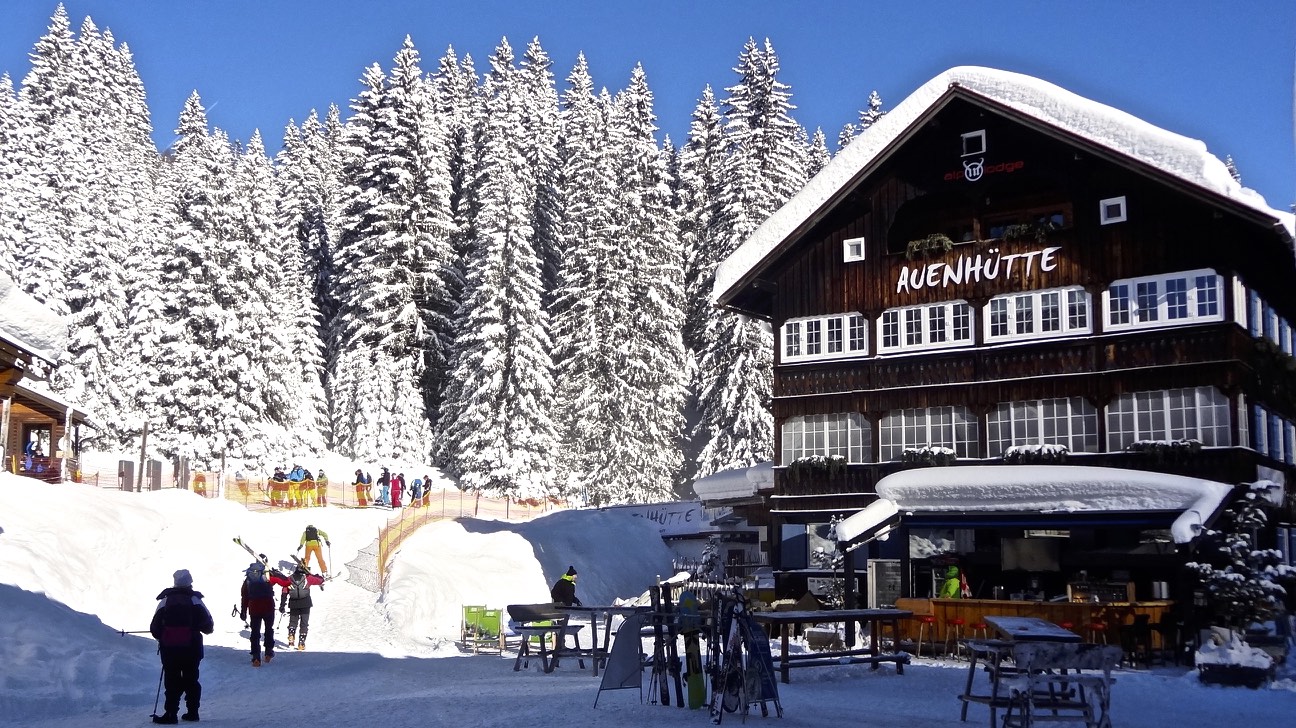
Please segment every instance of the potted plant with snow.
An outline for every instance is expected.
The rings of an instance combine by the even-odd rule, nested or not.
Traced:
[[[1296,588],[1296,570],[1281,563],[1282,557],[1278,550],[1255,548],[1258,535],[1268,523],[1263,497],[1273,484],[1263,481],[1255,484],[1220,516],[1219,529],[1207,529],[1202,532],[1199,552],[1203,559],[1186,565],[1198,578],[1213,623],[1212,638],[1200,646],[1195,657],[1200,681],[1208,683],[1259,687],[1272,677],[1276,655],[1248,642],[1248,631],[1285,616],[1284,600],[1288,588]]]

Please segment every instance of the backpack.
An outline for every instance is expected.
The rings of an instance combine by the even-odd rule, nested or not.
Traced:
[[[268,598],[273,600],[274,596],[272,584],[268,581],[263,572],[253,572],[250,569],[246,579],[247,591],[248,600]]]
[[[194,639],[192,599],[191,595],[176,595],[167,595],[166,601],[162,607],[162,628],[159,642],[162,647],[175,648],[190,647]]]
[[[305,530],[305,536],[307,541],[319,541],[318,530],[313,526],[308,526]]]
[[[294,576],[292,583],[289,589],[289,598],[295,601],[306,598],[309,594],[309,584],[306,575],[302,574]]]

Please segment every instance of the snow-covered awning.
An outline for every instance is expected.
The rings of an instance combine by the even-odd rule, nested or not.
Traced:
[[[838,525],[838,542],[851,542],[886,524],[894,515],[964,514],[974,516],[992,514],[1030,514],[1055,515],[1061,520],[1068,515],[1160,513],[1174,515],[1170,528],[1175,543],[1191,542],[1224,504],[1234,486],[1202,479],[1161,473],[1114,468],[1058,465],[990,465],[922,468],[903,471],[883,478],[877,485],[878,501]]]
[[[716,270],[712,299],[721,303],[738,292],[733,289],[806,222],[830,207],[837,195],[881,161],[894,149],[895,144],[954,88],[970,96],[979,97],[1140,164],[1224,201],[1259,213],[1291,237],[1295,231],[1292,213],[1271,208],[1260,194],[1237,183],[1221,159],[1210,153],[1204,142],[1171,132],[1124,112],[1031,76],[983,67],[955,67],[926,82],[847,146],[779,210],[764,221]]]
[[[746,468],[738,468],[721,471],[694,481],[693,488],[695,495],[704,502],[712,502],[742,499],[755,497],[761,490],[771,490],[774,486],[773,462],[765,462]]]

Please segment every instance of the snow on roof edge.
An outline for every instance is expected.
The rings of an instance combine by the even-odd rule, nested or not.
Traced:
[[[1046,81],[1027,75],[983,67],[965,66],[949,69],[922,85],[834,157],[824,169],[754,231],[752,235],[717,266],[711,299],[715,304],[799,226],[818,211],[955,85],[975,94],[992,99],[1023,114],[1140,161],[1195,186],[1227,198],[1274,218],[1290,236],[1296,237],[1296,215],[1269,207],[1263,196],[1235,181],[1223,162],[1209,152],[1204,142],[1160,128],[1128,113],[1078,95]]]

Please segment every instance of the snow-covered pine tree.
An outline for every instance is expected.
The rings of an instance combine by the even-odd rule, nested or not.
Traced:
[[[706,260],[720,261],[733,252],[767,217],[804,185],[807,163],[803,132],[789,114],[793,107],[787,85],[777,80],[779,62],[768,39],[762,48],[749,38],[735,70],[740,76],[724,103],[727,150],[713,234],[707,242]],[[698,379],[698,421],[690,434],[698,454],[692,478],[704,477],[722,469],[747,466],[773,458],[773,425],[770,413],[773,338],[768,324],[729,312],[714,310],[705,327]]]
[[[536,188],[533,214],[534,244],[541,266],[543,292],[542,305],[547,309],[553,298],[553,292],[557,285],[562,250],[559,240],[559,194],[557,189],[559,120],[558,98],[550,59],[536,38],[532,38],[523,54],[517,74],[525,107],[518,141],[523,147],[523,154],[534,171]]]
[[[164,251],[161,273],[162,317],[167,323],[146,364],[157,376],[155,409],[148,413],[152,442],[163,454],[185,456],[203,462],[224,450],[226,427],[234,423],[239,432],[254,415],[246,406],[235,406],[233,395],[248,364],[244,330],[232,303],[243,295],[236,277],[230,271],[235,241],[230,238],[241,208],[236,195],[233,148],[219,128],[208,135],[205,110],[196,91],[189,97],[181,113],[165,182],[167,196],[175,216],[168,249]]]
[[[550,497],[553,481],[554,434],[552,365],[549,357],[548,318],[541,306],[542,285],[541,264],[534,247],[535,172],[516,136],[524,128],[529,99],[513,65],[513,53],[505,38],[491,57],[491,71],[485,83],[486,109],[480,153],[480,170],[472,192],[480,208],[476,221],[477,236],[471,246],[464,300],[460,309],[452,379],[457,387],[442,405],[443,437],[448,440],[450,467],[465,488],[525,499]]]
[[[377,440],[388,439],[380,451],[357,451],[358,443],[335,442],[339,449],[360,457],[397,456],[420,460],[427,457],[428,385],[440,392],[441,382],[431,385],[424,379],[428,370],[443,371],[452,331],[448,293],[458,284],[451,239],[449,172],[431,88],[423,79],[417,51],[408,36],[397,55],[389,78],[375,65],[365,75],[366,88],[355,103],[348,136],[347,198],[346,219],[337,258],[339,309],[338,362],[332,377],[343,378],[343,369],[353,366],[378,372],[380,350],[392,364],[380,369],[388,375],[402,378],[385,383],[387,406],[398,406]],[[377,403],[335,400],[331,408],[334,423],[354,408],[365,414]],[[409,396],[406,388],[413,388],[419,397]]]
[[[882,100],[877,91],[873,90],[869,95],[867,107],[859,112],[859,121],[858,125],[851,123],[844,125],[838,137],[837,143],[839,151],[847,146],[853,139],[876,123],[886,113],[882,108]]]
[[[1266,530],[1268,519],[1262,500],[1262,492],[1270,483],[1262,482],[1253,485],[1221,515],[1217,528],[1206,529],[1201,535],[1197,552],[1203,559],[1186,564],[1186,568],[1196,575],[1206,595],[1208,612],[1215,624],[1241,633],[1254,624],[1268,621],[1285,612],[1285,599],[1289,589],[1296,588],[1296,568],[1284,564],[1281,552],[1275,549],[1259,549],[1257,542],[1259,534]]]
[[[817,128],[811,139],[807,157],[807,179],[816,176],[831,160],[831,154],[828,149],[825,136],[821,128]]]
[[[681,468],[680,448],[684,380],[682,268],[684,258],[678,236],[678,221],[672,203],[666,153],[657,146],[653,97],[641,64],[634,68],[627,89],[616,96],[610,134],[618,158],[619,208],[624,227],[619,248],[624,297],[620,304],[625,337],[615,349],[621,361],[610,361],[614,387],[611,394],[620,405],[606,424],[611,478],[600,482],[610,503],[657,502],[670,499]]]
[[[563,251],[557,287],[550,309],[552,320],[552,354],[556,394],[554,419],[561,444],[556,461],[556,489],[564,495],[590,495],[586,490],[594,478],[601,483],[603,438],[609,392],[605,381],[614,351],[607,344],[609,337],[619,336],[612,306],[607,302],[609,282],[619,271],[617,239],[617,181],[608,134],[608,108],[595,94],[585,55],[580,54],[567,78],[568,88],[563,92],[562,131],[558,146],[560,165],[557,183],[561,216],[557,222],[558,247]]]

